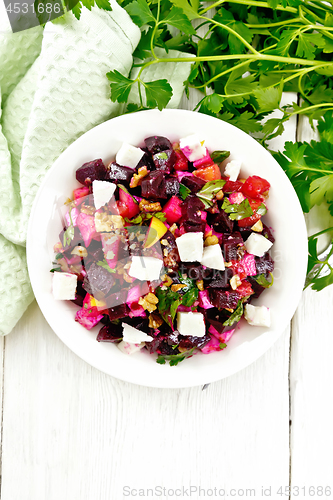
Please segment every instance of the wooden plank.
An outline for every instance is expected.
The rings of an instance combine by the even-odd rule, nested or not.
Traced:
[[[70,500],[123,498],[124,488],[153,488],[157,486],[169,488],[195,487],[210,488],[255,488],[258,496],[261,486],[276,488],[281,484],[288,484],[289,472],[289,431],[288,376],[289,336],[287,331],[262,358],[243,371],[223,381],[212,384],[203,392],[200,387],[181,390],[161,390],[135,386],[102,374],[79,359],[66,348],[48,326],[34,302],[6,341],[3,470],[2,500]]]
[[[333,405],[330,388],[333,382],[333,366],[332,362],[333,342],[332,328],[333,320],[333,311],[331,305],[333,301],[333,286],[318,293],[307,289],[292,324],[291,358],[290,377],[291,415],[291,484],[292,488],[291,499],[327,497],[330,490],[325,491],[325,487],[331,488],[333,493],[333,436],[331,430],[333,418]],[[322,210],[313,210],[308,219],[308,226],[314,232],[324,228],[330,223],[329,216]],[[309,140],[314,138],[314,134],[305,119],[301,119],[299,129],[298,140]],[[326,245],[328,241],[322,240],[321,244],[322,248]]]

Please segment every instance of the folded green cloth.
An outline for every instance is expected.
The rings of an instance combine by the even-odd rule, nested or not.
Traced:
[[[53,23],[48,23],[44,29],[40,27],[14,34],[8,31],[8,23],[0,22],[0,124],[0,333],[4,335],[9,333],[33,299],[26,264],[25,249],[26,233],[31,207],[39,186],[45,174],[63,150],[83,133],[102,122],[122,112],[122,107],[110,101],[110,89],[106,76],[107,71],[116,69],[125,75],[129,74],[132,64],[132,54],[140,39],[141,33],[125,11],[115,1],[111,0],[112,11],[108,12],[93,8],[90,12],[84,8],[79,22],[70,13]],[[182,82],[187,78],[190,68],[190,64],[167,63],[153,72],[146,71],[145,78],[151,80],[163,77],[169,79],[175,93],[169,106],[178,107],[182,94]],[[181,53],[172,51],[171,58]]]

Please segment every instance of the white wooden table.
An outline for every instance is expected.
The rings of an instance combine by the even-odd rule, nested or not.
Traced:
[[[163,390],[141,387],[123,382],[99,372],[74,355],[56,336],[45,321],[37,305],[33,303],[12,333],[2,340],[2,406],[1,447],[2,469],[1,500],[119,500],[125,498],[234,498],[308,499],[333,497],[333,413],[332,394],[333,372],[333,287],[318,293],[306,291],[290,326],[271,349],[255,363],[232,377],[212,384],[205,391],[200,387],[177,390]],[[296,123],[292,123],[282,138],[275,139],[275,150],[287,139],[296,140]],[[309,138],[311,134],[309,127],[299,124],[297,131],[297,139]],[[192,110],[193,104],[183,100],[181,105]]]

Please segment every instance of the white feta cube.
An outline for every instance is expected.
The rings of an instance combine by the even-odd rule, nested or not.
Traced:
[[[248,323],[253,326],[259,326],[270,327],[271,323],[270,318],[270,312],[268,308],[264,306],[254,306],[250,304],[245,304],[244,317]]]
[[[224,175],[230,178],[229,179],[229,180],[234,182],[238,180],[237,179],[239,175],[241,167],[241,161],[237,160],[231,160],[226,166],[224,171]]]
[[[263,235],[255,233],[251,233],[247,240],[244,243],[246,249],[248,253],[249,253],[256,256],[261,257],[271,248],[273,243],[263,236]]]
[[[125,323],[122,323],[123,329],[123,341],[132,344],[139,344],[142,342],[151,342],[154,338],[147,335],[147,334]]]
[[[53,275],[52,288],[54,298],[57,300],[75,300],[75,295],[77,284],[77,276],[74,274],[54,271]]]
[[[93,192],[94,204],[96,209],[99,209],[110,201],[116,189],[116,184],[110,182],[98,180],[94,180],[92,184]]]
[[[131,265],[128,272],[129,276],[133,277],[142,281],[150,281],[159,280],[161,271],[163,265],[163,261],[159,259],[152,257],[136,256],[132,256],[132,260]]]
[[[183,262],[192,262],[196,261],[200,262],[202,258],[203,254],[203,232],[190,232],[182,235],[176,239],[176,242],[180,258]]]
[[[205,266],[209,268],[224,271],[225,269],[224,260],[221,248],[219,244],[215,244],[205,247],[203,250],[203,255],[200,263]]]
[[[127,143],[123,143],[116,155],[116,162],[120,165],[129,167],[134,169],[137,165],[141,159],[144,154],[144,151],[137,147],[135,147]]]
[[[180,334],[184,336],[190,336],[203,337],[206,331],[204,317],[202,313],[194,312],[177,312],[177,328]]]
[[[204,139],[197,134],[193,134],[188,136],[184,138],[181,138],[179,142],[180,148],[188,160],[192,162],[199,160],[204,157],[207,153],[207,149],[204,145]]]
[[[145,346],[145,342],[140,343],[136,344],[130,343],[123,341],[122,341],[117,344],[118,349],[125,354],[131,355],[139,351]]]

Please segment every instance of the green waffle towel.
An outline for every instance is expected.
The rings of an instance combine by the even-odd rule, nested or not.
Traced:
[[[126,76],[130,72],[133,60],[132,55],[140,39],[141,33],[125,11],[115,1],[111,0],[112,11],[108,12],[93,8],[90,12],[84,8],[79,22],[71,13],[53,23],[19,33],[13,34],[0,1],[0,237],[0,334],[5,335],[11,331],[33,299],[26,263],[25,246],[27,225],[33,200],[45,174],[60,154],[78,137],[96,125],[123,112],[118,103],[111,103],[109,86],[106,76],[107,71],[116,69]],[[178,107],[182,94],[182,83],[189,74],[190,64],[166,63],[149,67],[143,77],[148,81],[166,77],[173,87],[174,95],[168,106]],[[169,57],[178,57],[180,52],[169,51]],[[136,101],[137,97],[133,92],[132,101]]]

